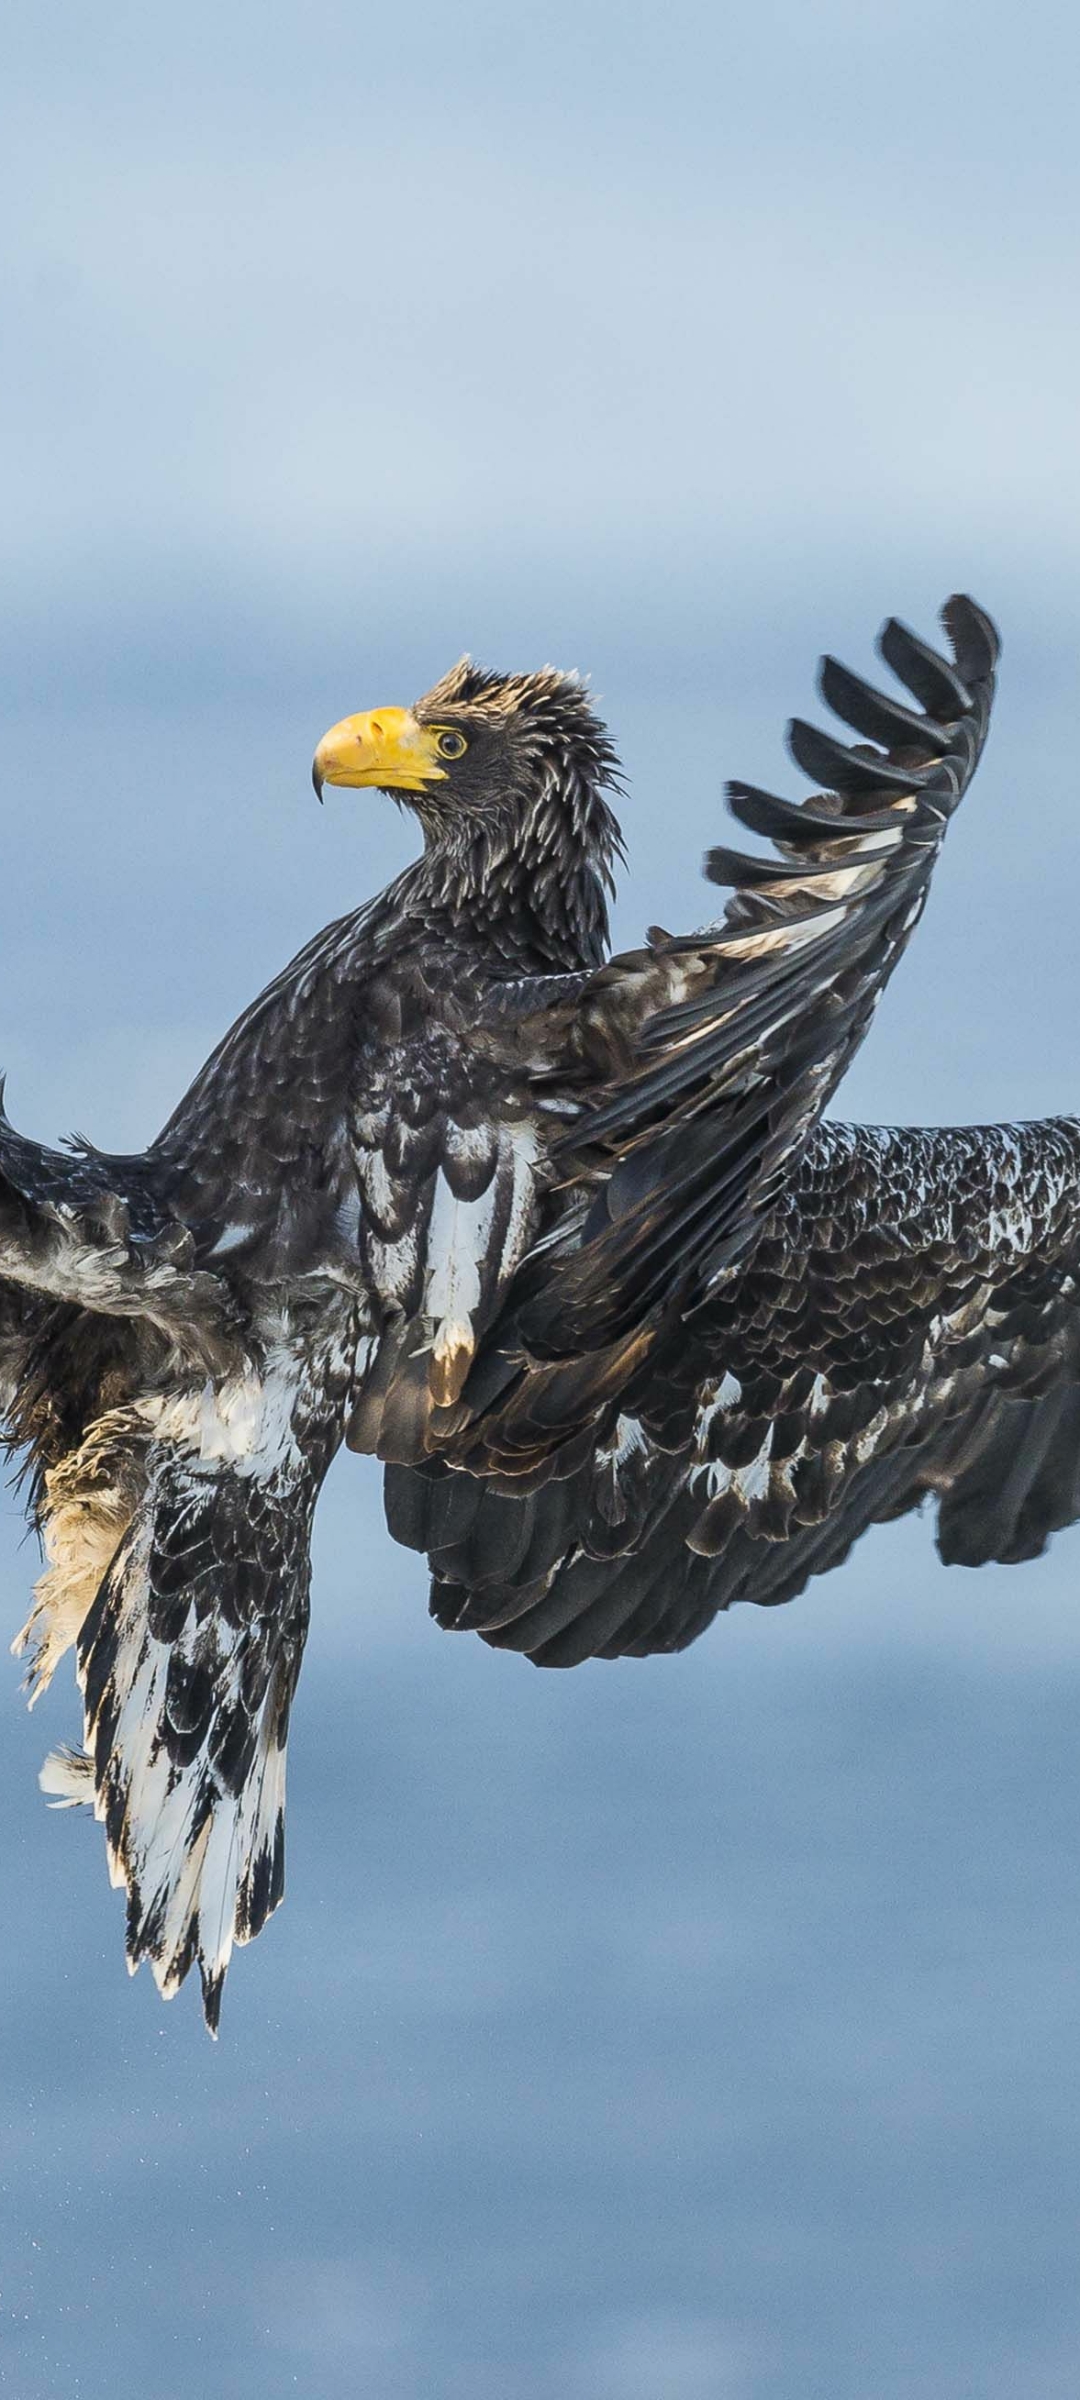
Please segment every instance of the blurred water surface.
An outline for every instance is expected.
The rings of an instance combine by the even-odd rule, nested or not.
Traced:
[[[47,1139],[76,1125],[108,1148],[145,1143],[231,1017],[317,925],[375,889],[409,857],[413,829],[374,794],[310,796],[313,742],[345,710],[415,695],[464,648],[507,667],[553,659],[591,671],[630,775],[620,938],[708,913],[697,871],[729,773],[776,784],[784,716],[811,706],[814,654],[828,645],[865,670],[873,627],[894,608],[926,629],[949,588],[974,589],[1007,636],[998,724],[916,944],[842,1095],[845,1112],[892,1121],[967,1121],[1075,1106],[1078,646],[1077,19],[1059,7],[703,6],[281,6],[38,8],[13,29],[0,99],[0,443],[7,577],[0,660],[2,1060],[15,1121]],[[319,1520],[314,1631],[293,1726],[288,1906],[230,1977],[220,2046],[205,2041],[190,1994],[164,2012],[144,1975],[129,1988],[96,1829],[42,1807],[35,1769],[76,1718],[65,1675],[32,1721],[6,1696],[0,2376],[17,2400],[148,2399],[509,2400],[1073,2400],[1077,2357],[1077,1533],[1029,1570],[944,1573],[923,1522],[885,1530],[790,1611],[739,1611],[685,1658],[548,1676],[428,1626],[421,1566],[386,1541],[375,1474],[351,1458],[334,1471]],[[0,1578],[13,1631],[36,1565],[12,1493],[2,1503]]]

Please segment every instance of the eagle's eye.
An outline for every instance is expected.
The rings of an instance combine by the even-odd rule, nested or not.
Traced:
[[[435,745],[440,755],[448,759],[456,759],[462,756],[468,747],[466,739],[459,731],[447,729],[437,733]]]

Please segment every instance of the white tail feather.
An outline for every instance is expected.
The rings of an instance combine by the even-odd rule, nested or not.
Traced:
[[[93,1762],[86,1752],[65,1747],[51,1753],[46,1757],[39,1774],[39,1787],[49,1800],[49,1805],[55,1808],[65,1808],[80,1805],[93,1805],[95,1795]]]
[[[62,1649],[77,1637],[85,1710],[85,1750],[53,1753],[42,1770],[41,1785],[55,1807],[91,1802],[104,1825],[110,1875],[128,1891],[128,1957],[132,1970],[147,1956],[161,1993],[168,1998],[198,1962],[208,2023],[216,2031],[222,1985],[233,1946],[257,1933],[282,1896],[285,1725],[306,1628],[311,1482],[284,1475],[279,1453],[266,1480],[217,1457],[203,1462],[168,1444],[142,1444],[136,1477],[126,1477],[127,1528],[113,1499],[95,1513],[70,1487],[56,1496],[68,1516],[49,1573],[70,1578],[38,1603],[38,1678],[45,1681]],[[70,1530],[81,1508],[78,1545]]]

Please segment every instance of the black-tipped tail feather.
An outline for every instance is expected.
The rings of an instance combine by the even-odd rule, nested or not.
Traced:
[[[128,1890],[127,1949],[131,1970],[147,1957],[163,1996],[172,1996],[194,1963],[199,1965],[207,2023],[215,2031],[231,1947],[254,1938],[283,1895],[285,1743],[308,1619],[309,1539],[314,1487],[210,1468],[164,1449],[152,1462],[146,1493],[83,1625],[77,1649],[84,1698],[86,1758],[50,1761],[46,1788],[61,1801],[91,1798],[105,1829],[112,1879]]]

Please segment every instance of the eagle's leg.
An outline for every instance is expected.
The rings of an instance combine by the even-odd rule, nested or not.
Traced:
[[[116,1409],[94,1420],[81,1444],[44,1472],[37,1514],[47,1565],[37,1584],[31,1614],[12,1645],[15,1656],[28,1656],[26,1679],[32,1707],[47,1688],[62,1657],[76,1640],[146,1487],[148,1428],[136,1409]]]

